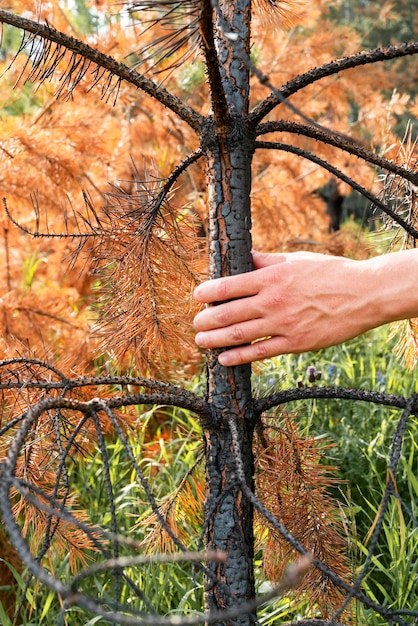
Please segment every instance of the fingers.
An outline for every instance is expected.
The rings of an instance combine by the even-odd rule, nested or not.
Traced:
[[[261,269],[286,261],[286,256],[282,254],[266,254],[253,252],[254,271],[243,274],[206,281],[197,287],[194,292],[194,297],[198,302],[217,305],[206,309],[197,314],[194,321],[194,326],[197,332],[195,339],[197,346],[206,349],[233,346],[240,346],[221,354],[219,361],[233,365],[266,358],[278,354],[281,346],[286,344],[285,337],[276,337],[259,341],[252,345],[242,346],[269,335],[273,332],[267,326],[264,298],[261,298],[261,292],[267,280],[268,285],[272,282],[269,269],[262,273]]]
[[[268,266],[273,265],[285,262],[286,258],[284,254],[270,253],[263,253],[253,250],[252,253],[253,262],[253,266],[254,270],[261,269]]]
[[[288,341],[285,337],[276,337],[278,336],[255,342],[250,345],[231,349],[221,353],[218,358],[219,363],[224,366],[234,366],[261,360],[288,353],[292,351]]]
[[[259,280],[259,276],[256,270],[283,262],[287,259],[284,254],[269,254],[252,251],[254,271],[238,275],[209,280],[204,282],[197,287],[194,292],[194,298],[198,301],[204,303],[224,302],[230,300],[251,296],[258,292]]]
[[[195,316],[194,323],[194,327],[197,332],[208,331],[221,328],[226,329],[236,324],[243,323],[252,320],[256,320],[262,317],[262,312],[257,310],[257,299],[249,297],[231,301],[204,309]],[[248,341],[257,338],[252,337],[251,339],[247,338]],[[231,345],[230,343],[217,345]]]
[[[255,340],[270,334],[265,319],[258,318],[227,326],[220,325],[217,329],[211,326],[209,330],[198,332],[194,340],[198,346],[205,349],[233,346],[248,343]]]
[[[254,277],[254,272],[248,272],[248,273],[205,281],[196,288],[193,295],[196,300],[203,303],[225,302],[226,301],[250,296],[255,294],[258,290],[256,277]]]

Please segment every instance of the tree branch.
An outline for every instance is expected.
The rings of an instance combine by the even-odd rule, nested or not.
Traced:
[[[206,66],[211,94],[211,101],[217,128],[223,128],[229,121],[230,115],[223,86],[221,77],[218,57],[216,51],[214,39],[213,8],[211,0],[203,0],[201,3],[202,7],[199,22],[203,50],[206,62]]]
[[[204,418],[208,418],[212,414],[206,400],[200,396],[183,388],[171,384],[150,379],[126,376],[112,376],[68,378],[58,369],[39,359],[16,358],[0,361],[0,390],[22,389],[57,390],[62,390],[62,397],[47,398],[41,402],[47,403],[42,411],[54,408],[67,408],[84,412],[88,406],[86,402],[65,398],[65,394],[74,389],[89,387],[99,388],[104,386],[123,387],[138,387],[148,390],[154,393],[145,393],[123,394],[103,401],[108,408],[120,408],[124,403],[128,405],[139,404],[163,404],[187,408]],[[11,424],[6,424],[0,431],[0,436],[9,428]],[[51,374],[55,375],[59,380],[51,380]],[[48,375],[43,379],[44,372]]]
[[[347,57],[343,57],[299,75],[287,83],[276,92],[272,93],[264,100],[255,107],[249,116],[250,121],[257,123],[287,98],[296,93],[305,87],[318,81],[324,78],[352,68],[402,57],[418,53],[418,42],[411,42],[385,48],[378,48],[358,53]]]
[[[322,130],[318,128],[286,120],[279,120],[261,124],[257,128],[256,132],[257,136],[273,132],[287,132],[302,135],[332,146],[336,147],[360,158],[381,168],[389,171],[411,182],[415,185],[418,185],[418,173],[408,169],[374,153],[362,147],[350,138],[326,129]]]
[[[6,198],[2,198],[2,200],[6,215],[10,222],[23,232],[34,238],[48,238],[78,240],[82,240],[74,256],[78,255],[87,241],[96,238],[100,238],[105,232],[101,227],[100,219],[95,210],[92,202],[87,193],[83,192],[85,206],[93,212],[97,222],[96,226],[79,214],[82,219],[84,224],[90,228],[89,232],[85,231],[60,233],[56,232],[39,232],[38,229],[32,230],[19,222],[14,218],[8,206]],[[203,155],[202,150],[198,149],[189,155],[175,167],[165,181],[161,183],[161,190],[155,194],[155,199],[147,211],[151,214],[156,214],[167,197],[171,189],[181,174],[192,164],[199,160]],[[33,201],[35,212],[39,215],[39,208],[37,202],[37,197],[33,197]],[[111,193],[107,192],[104,196],[110,197]],[[112,233],[116,232],[115,231],[112,224]]]
[[[301,149],[294,146],[277,142],[256,142],[256,148],[274,149],[281,150],[292,153],[307,159],[319,165],[349,185],[355,190],[371,201],[374,205],[388,215],[408,233],[413,239],[418,239],[418,231],[414,228],[394,211],[366,189],[349,177],[326,161],[307,151]]]
[[[391,394],[359,389],[354,389],[338,387],[313,387],[297,388],[285,390],[254,400],[254,408],[257,413],[260,414],[279,405],[294,401],[310,399],[341,399],[361,401],[403,409],[407,406],[410,401],[409,399]],[[412,414],[418,415],[418,401],[415,396],[415,401],[412,405],[411,410]]]
[[[110,409],[120,408],[135,405],[163,405],[183,408],[191,411],[195,413],[200,417],[209,419],[211,415],[210,409],[207,403],[203,399],[196,395],[179,388],[177,392],[165,392],[126,394],[103,400],[103,404]],[[42,400],[33,407],[39,407],[40,413],[53,409],[68,409],[83,412],[87,410],[88,402],[77,400],[70,398],[59,397],[57,398],[49,398]],[[2,389],[20,388],[31,389],[47,388],[49,390],[53,388],[60,388],[60,385],[52,383],[30,383],[24,384],[8,383],[1,386]],[[0,435],[4,434],[12,424],[7,424],[0,430]],[[20,421],[25,417],[23,415],[16,421]],[[13,419],[13,425],[17,422]]]
[[[78,40],[59,31],[48,25],[41,24],[37,22],[17,15],[0,8],[0,22],[8,24],[31,34],[44,40],[52,42],[95,64],[99,68],[135,86],[157,100],[177,115],[197,132],[199,132],[204,118],[191,107],[165,89],[128,66]],[[77,76],[80,80],[85,72],[80,69]],[[61,51],[60,60],[64,56]]]

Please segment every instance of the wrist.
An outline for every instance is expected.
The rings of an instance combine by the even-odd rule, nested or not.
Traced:
[[[370,265],[369,286],[373,299],[370,304],[374,309],[379,325],[403,319],[418,317],[418,249],[413,249],[381,255],[365,262]]]

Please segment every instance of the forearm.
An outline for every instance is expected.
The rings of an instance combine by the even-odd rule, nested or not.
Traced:
[[[255,271],[242,275],[209,281],[196,288],[195,297],[200,301],[208,304],[220,302],[224,303],[203,310],[195,317],[196,343],[203,348],[233,348],[218,357],[223,365],[234,365],[286,353],[295,353],[321,349],[350,339],[371,329],[393,321],[418,317],[418,249],[388,254],[362,261],[305,252],[270,254],[253,253]]]
[[[375,307],[376,321],[376,326],[403,319],[418,317],[418,249],[412,249],[379,256],[364,262],[370,269],[369,277],[371,300],[370,305]]]

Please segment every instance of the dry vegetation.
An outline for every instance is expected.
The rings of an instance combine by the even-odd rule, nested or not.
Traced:
[[[0,233],[4,260],[0,277],[1,300],[0,349],[4,359],[20,355],[43,359],[74,375],[120,370],[183,377],[200,367],[200,356],[193,344],[191,321],[196,308],[190,295],[194,284],[206,274],[206,249],[207,203],[204,173],[198,162],[179,178],[176,189],[157,215],[146,214],[147,204],[158,190],[158,183],[198,145],[190,129],[157,103],[122,85],[118,98],[99,99],[90,74],[72,95],[65,90],[58,99],[59,75],[36,90],[27,84],[28,110],[16,115],[19,93],[29,72],[23,56],[0,81],[0,121],[2,130],[0,160],[2,191],[10,214],[20,229],[3,213]],[[260,150],[254,160],[252,202],[254,247],[268,251],[306,249],[361,256],[372,253],[358,237],[358,229],[329,234],[325,203],[318,193],[331,176],[319,166],[285,151]],[[332,480],[318,463],[321,450],[297,434],[291,421],[287,419],[259,442],[259,491],[275,515],[304,543],[321,541],[312,551],[346,577],[349,571],[335,518],[334,504],[325,493]],[[392,129],[395,116],[407,110],[416,114],[417,105],[406,95],[395,92],[388,101],[380,92],[383,83],[389,90],[395,75],[380,64],[325,79],[297,95],[291,102],[308,117],[374,149],[391,160],[397,156],[399,142]],[[313,67],[358,50],[359,42],[350,29],[330,24],[322,17],[323,0],[314,1],[307,12],[303,3],[286,2],[276,27],[270,29],[271,13],[259,12],[254,29],[254,63],[276,86]],[[317,153],[369,189],[379,192],[381,184],[370,166],[329,146],[319,148],[315,141],[290,132],[283,137],[297,147]],[[189,66],[176,79],[169,69],[161,73],[167,85],[204,114],[208,106],[203,73],[192,75]],[[121,60],[137,46],[134,28],[125,28],[117,19],[90,43]],[[39,19],[47,20],[57,28],[80,37],[72,16],[55,2],[43,3]],[[6,422],[36,398],[10,392],[3,397],[2,422]],[[48,485],[46,449],[36,447],[32,464],[27,462],[20,472],[38,471],[38,483]],[[274,580],[282,575],[278,562],[287,561],[269,529],[264,549],[270,550],[273,542],[276,559],[268,563],[267,574]],[[339,601],[317,580],[308,580],[316,603],[322,590],[331,606]],[[270,92],[253,76],[252,95],[254,106]],[[279,107],[269,118],[302,122],[294,112]],[[184,486],[181,496],[195,518],[200,505]],[[100,11],[113,7],[113,2],[96,0],[90,4]],[[288,29],[288,4],[293,6],[292,24],[303,24],[303,29]],[[173,528],[178,531],[174,505],[167,503]],[[14,0],[13,11],[28,10],[27,1]],[[318,506],[323,523],[312,530]],[[77,544],[77,539],[61,528],[67,542]],[[277,483],[291,485],[285,493],[277,493]],[[348,195],[349,186],[339,182],[340,195]],[[195,491],[203,497],[201,483],[197,480]],[[148,226],[158,221],[156,235]],[[38,433],[48,425],[37,423]],[[4,455],[8,440],[1,441]],[[301,516],[309,510],[309,520]],[[280,466],[284,476],[276,475]]]

